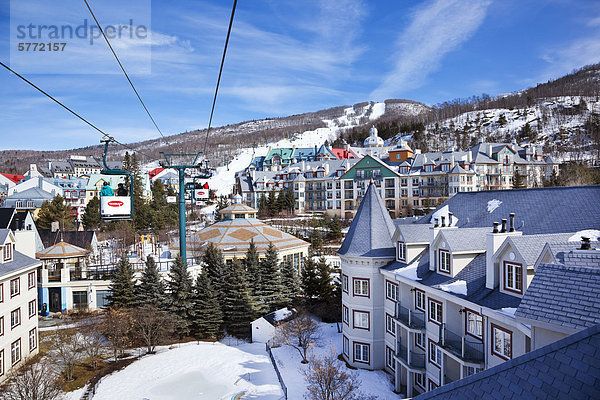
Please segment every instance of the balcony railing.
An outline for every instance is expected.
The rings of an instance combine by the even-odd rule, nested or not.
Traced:
[[[440,326],[439,336],[440,340],[439,345],[450,352],[464,360],[479,362],[484,362],[484,347],[482,342],[476,341],[469,339],[464,336],[460,336],[446,328],[446,324],[445,323]]]
[[[413,368],[417,368],[424,369],[425,367],[425,354],[421,354],[410,351],[410,361],[408,358],[409,352],[406,346],[404,346],[397,342],[396,351],[396,356],[400,359],[407,365]]]
[[[60,282],[61,280],[61,274],[59,269],[57,272],[48,272],[48,281],[51,282]]]
[[[425,329],[425,312],[419,311],[411,310],[401,306],[400,303],[396,303],[396,313],[395,318],[405,326],[412,329]]]

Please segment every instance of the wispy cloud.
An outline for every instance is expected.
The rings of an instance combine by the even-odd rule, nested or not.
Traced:
[[[420,87],[428,75],[439,68],[441,61],[445,55],[454,50],[470,38],[482,23],[486,15],[491,0],[474,0],[470,1],[454,0],[434,0],[417,9],[412,16],[412,21],[409,25],[401,34],[397,43],[397,50],[393,55],[394,66],[381,83],[371,94],[372,99],[382,100],[386,98],[395,97],[406,91]]]

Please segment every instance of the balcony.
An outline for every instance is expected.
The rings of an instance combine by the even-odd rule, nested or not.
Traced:
[[[410,360],[408,359],[409,353],[407,347],[397,343],[396,350],[396,357],[404,364],[409,367],[414,368],[421,369],[425,369],[425,354],[420,354],[410,351]]]
[[[52,272],[53,271],[48,271],[48,281],[51,282],[61,282],[61,275],[60,268],[59,270]]]
[[[484,363],[484,347],[483,342],[481,342],[469,339],[464,336],[460,336],[446,328],[446,324],[444,323],[438,328],[440,329],[439,336],[440,339],[439,346],[465,361]]]
[[[401,306],[400,303],[396,303],[396,309],[395,318],[403,325],[407,328],[421,330],[425,329],[425,313],[421,311],[410,310],[406,308]]]

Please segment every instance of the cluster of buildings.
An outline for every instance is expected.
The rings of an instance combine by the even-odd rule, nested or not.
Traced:
[[[235,191],[242,196],[244,202],[257,209],[261,198],[273,191],[293,191],[298,212],[322,212],[348,219],[354,216],[370,180],[374,181],[380,196],[393,218],[426,213],[456,193],[513,188],[514,173],[519,172],[526,187],[542,186],[543,180],[549,180],[553,172],[557,173],[559,164],[546,155],[537,146],[521,147],[514,143],[480,143],[465,151],[454,151],[421,153],[418,149],[413,150],[402,139],[395,147],[386,147],[374,127],[361,148],[332,149],[326,146],[312,149],[281,148],[269,150],[267,156],[255,158],[245,170],[237,173]]]
[[[588,346],[584,352],[600,355],[598,336],[600,320],[600,211],[597,205],[600,198],[600,186],[545,188],[499,191],[461,192],[452,197],[434,212],[418,220],[392,220],[376,184],[371,181],[338,254],[341,259],[342,282],[343,356],[351,366],[367,369],[384,369],[394,377],[396,392],[412,397],[425,393],[432,398],[480,398],[493,395],[495,390],[505,399],[505,390],[519,398],[533,396],[536,390],[566,394],[571,393],[577,398],[586,398],[600,378],[597,374],[597,357],[587,360],[567,358],[561,353],[580,340],[587,340],[595,334],[595,346]],[[525,383],[513,374],[514,381],[493,378],[528,364],[534,357],[547,357],[546,372],[552,379],[540,375]],[[564,388],[554,388],[550,353],[558,357],[557,365],[577,364],[558,372],[563,377],[555,381]],[[536,369],[521,373],[523,377],[538,373]],[[582,376],[564,375],[584,369]],[[449,384],[456,389],[433,390]],[[484,379],[474,375],[485,370]],[[596,373],[588,366],[595,363]]]

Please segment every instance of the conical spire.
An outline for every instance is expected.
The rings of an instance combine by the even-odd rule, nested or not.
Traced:
[[[392,220],[372,180],[363,199],[341,247],[337,254],[358,257],[394,257],[395,253],[393,245],[392,238],[395,228]]]

